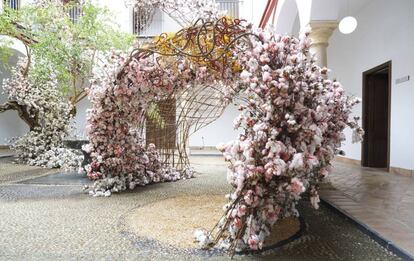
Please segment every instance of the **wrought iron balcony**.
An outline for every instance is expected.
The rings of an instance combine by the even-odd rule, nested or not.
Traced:
[[[3,7],[6,8],[10,8],[16,10],[18,10],[20,7],[20,0],[3,0]]]
[[[227,11],[227,15],[233,18],[239,18],[240,0],[216,0],[216,4],[217,2],[219,5],[219,9],[222,10]]]
[[[140,38],[151,38],[160,35],[163,31],[163,15],[162,11],[156,9],[151,11],[145,10],[141,10],[133,9],[133,33],[137,35]]]
[[[68,10],[69,16],[73,23],[77,23],[79,19],[79,18],[82,14],[82,7],[80,6],[71,6]]]

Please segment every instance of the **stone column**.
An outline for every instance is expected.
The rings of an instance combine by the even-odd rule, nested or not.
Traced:
[[[327,48],[329,43],[329,39],[333,32],[338,26],[338,21],[310,21],[309,25],[311,29],[310,37],[312,42],[310,49],[311,53],[315,54],[317,60],[317,64],[321,67],[327,67]]]

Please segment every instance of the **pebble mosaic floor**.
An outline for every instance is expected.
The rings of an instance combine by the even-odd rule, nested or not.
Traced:
[[[189,251],[169,246],[156,241],[137,237],[125,225],[125,218],[134,210],[144,205],[175,197],[193,195],[225,195],[230,189],[225,179],[225,165],[220,157],[198,156],[192,158],[193,165],[199,173],[196,178],[172,183],[157,184],[139,188],[133,191],[114,195],[108,198],[93,198],[82,192],[82,185],[89,181],[73,174],[56,174],[60,170],[49,170],[12,164],[9,158],[0,160],[0,260],[229,260],[228,255],[216,252],[211,253],[200,250]],[[318,211],[311,209],[307,203],[303,202],[300,207],[306,226],[303,236],[279,249],[270,250],[254,255],[236,255],[234,260],[398,260],[400,259],[383,248],[342,217],[322,206]]]

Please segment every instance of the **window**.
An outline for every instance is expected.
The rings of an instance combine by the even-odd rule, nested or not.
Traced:
[[[219,5],[219,9],[224,11],[228,11],[226,15],[231,17],[234,18],[239,18],[239,5],[240,1],[238,0],[216,0],[216,4],[217,2]]]
[[[17,10],[20,8],[20,0],[5,0],[3,1],[4,7],[7,7],[12,9]]]

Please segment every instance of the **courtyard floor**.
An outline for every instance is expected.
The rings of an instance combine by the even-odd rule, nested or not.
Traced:
[[[333,172],[329,177],[329,183],[324,186],[322,190],[321,196],[332,204],[354,217],[362,223],[390,241],[414,255],[414,178],[389,173],[382,170],[371,169],[345,163],[335,162]]]
[[[181,249],[135,233],[127,221],[140,212],[140,208],[174,198],[191,196],[200,197],[207,195],[223,195],[231,189],[225,179],[226,166],[221,157],[206,155],[192,156],[191,160],[198,173],[196,178],[172,183],[164,183],[138,188],[131,192],[116,194],[108,198],[97,198],[91,197],[82,191],[82,186],[90,181],[75,174],[62,173],[58,170],[50,170],[13,164],[10,158],[0,158],[0,260],[186,260],[229,260],[228,255],[216,252],[210,253],[195,249]],[[260,254],[243,256],[236,255],[235,260],[400,260],[396,256],[386,250],[341,216],[323,206],[317,211],[310,208],[308,203],[304,202],[299,207],[306,225],[302,237],[278,249],[269,250]],[[350,191],[343,183],[351,184],[348,180],[342,181],[334,173],[331,178],[333,185],[326,188],[324,194],[333,196],[335,190],[343,194]],[[335,173],[344,172],[349,173],[350,166],[338,164]],[[174,205],[166,205],[171,211],[171,223],[179,217],[174,211]],[[177,231],[191,228],[178,226]],[[340,182],[341,186],[335,183]]]

